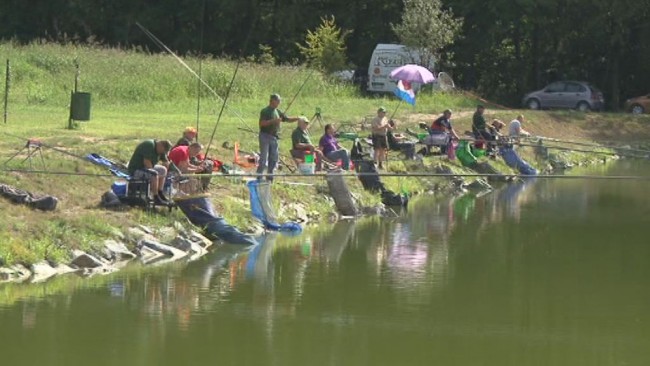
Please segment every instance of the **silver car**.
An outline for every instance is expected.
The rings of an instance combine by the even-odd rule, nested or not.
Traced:
[[[585,82],[571,81],[558,81],[548,85],[543,89],[525,95],[522,101],[523,105],[530,109],[563,108],[575,109],[585,112],[591,110],[601,111],[604,106],[604,100],[603,93],[591,84]]]

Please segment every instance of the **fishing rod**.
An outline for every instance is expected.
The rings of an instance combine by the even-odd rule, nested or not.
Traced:
[[[307,76],[299,88],[297,92],[296,92],[291,100],[285,109],[283,113],[286,117],[286,114],[289,109],[292,105],[296,98],[302,90],[315,71],[315,69],[311,69],[310,73]]]
[[[483,177],[488,178],[493,177],[497,178],[510,177],[516,177],[524,179],[563,179],[576,180],[580,179],[595,180],[650,180],[650,176],[607,176],[585,175],[538,175],[534,176],[516,175],[487,174],[475,173],[462,173],[458,174],[450,173],[335,173],[347,178],[353,178],[365,176],[384,177],[417,178],[447,178],[466,177],[470,178],[474,177],[478,178]],[[182,177],[207,177],[218,178],[249,177],[253,178],[270,176],[277,177],[312,178],[328,178],[327,174],[281,173],[266,174],[248,173],[240,174],[182,174],[177,176]],[[108,174],[85,173],[73,172],[52,171],[19,169],[9,169],[1,168],[0,172],[15,172],[31,174],[54,175],[84,176],[97,177],[114,177],[114,175]]]
[[[246,49],[256,24],[256,22],[250,26],[248,34],[244,43],[240,51],[240,56],[237,62],[233,75],[231,79],[224,99],[216,122],[214,127],[208,144],[205,153],[205,157],[207,158],[211,145],[213,141],[225,107],[228,99],[231,93],[233,85],[241,64],[243,57],[243,55]]]
[[[225,100],[219,95],[219,94],[186,63],[175,53],[147,29],[138,22],[136,24],[158,47],[167,52],[175,59],[193,75],[198,79],[200,83],[206,87],[213,95],[221,101]],[[227,106],[226,107],[228,110],[235,115],[244,126],[247,126],[245,121],[241,115],[235,110]]]
[[[542,145],[531,144],[521,143],[516,143],[517,145],[522,146],[534,147],[564,151],[571,151],[576,152],[596,154],[600,155],[619,156],[623,156],[627,157],[645,159],[650,158],[650,155],[642,156],[644,155],[635,155],[623,154],[616,152],[599,151],[593,150],[589,150],[570,148],[558,146]],[[650,154],[650,150],[646,153]]]
[[[650,154],[650,150],[637,149],[633,148],[621,147],[609,145],[604,145],[593,143],[580,142],[576,141],[564,140],[559,139],[540,136],[522,136],[522,138],[535,141],[538,140],[547,141],[557,143],[563,143],[589,147],[607,148],[624,151],[635,152]]]
[[[215,136],[217,128],[221,119],[224,108],[231,92],[232,88],[234,82],[239,69],[241,62],[241,58],[237,63],[235,70],[229,84],[227,92],[222,104],[218,117],[208,144],[205,153],[206,158],[210,150],[211,145]]]
[[[199,44],[199,66],[198,73],[199,79],[197,79],[197,89],[196,126],[197,133],[196,134],[196,141],[199,142],[200,122],[201,93],[201,84],[200,80],[202,76],[202,59],[204,39],[205,16],[206,10],[206,0],[203,0],[202,4],[201,19],[201,28]]]

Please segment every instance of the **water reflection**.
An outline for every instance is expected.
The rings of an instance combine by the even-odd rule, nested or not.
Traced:
[[[54,293],[62,284],[55,281],[37,286],[32,295],[9,301],[9,294],[28,290],[18,285],[0,295],[0,317],[3,360],[10,364],[79,364],[107,352],[104,364],[114,365],[129,360],[141,365],[222,363],[229,364],[323,365],[340,364],[472,364],[499,365],[558,364],[646,364],[650,360],[647,306],[650,302],[650,269],[646,263],[650,253],[644,229],[650,202],[644,184],[531,180],[499,187],[490,194],[414,200],[402,218],[346,221],[297,237],[266,234],[255,247],[221,246],[200,261],[144,271],[134,270],[83,281]],[[43,351],[26,354],[18,351],[32,345]]]

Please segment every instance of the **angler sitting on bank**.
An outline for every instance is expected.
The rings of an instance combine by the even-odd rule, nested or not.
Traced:
[[[350,170],[350,157],[347,150],[343,148],[339,145],[338,140],[334,136],[335,130],[331,124],[327,124],[325,127],[325,133],[321,138],[319,142],[319,146],[324,156],[331,161],[336,162],[340,160],[342,164],[342,169],[346,170]]]
[[[189,126],[184,130],[182,137],[178,140],[178,141],[174,147],[181,146],[188,146],[192,143],[195,142],[195,137],[196,139],[197,132],[196,128]]]
[[[449,145],[451,139],[460,140],[451,123],[452,110],[446,109],[441,116],[434,120],[429,129],[429,138],[425,142],[428,148],[430,145],[439,145],[442,154],[446,154],[448,145]]]
[[[322,167],[323,153],[312,144],[310,136],[308,132],[309,125],[309,121],[306,117],[302,116],[298,118],[298,125],[292,133],[292,146],[293,148],[290,152],[293,158],[303,161],[305,160],[305,155],[311,153],[315,154],[316,160],[316,170],[321,170]]]
[[[163,192],[164,185],[168,170],[169,164],[167,155],[171,148],[171,142],[167,140],[158,140],[148,139],[140,143],[136,148],[128,164],[128,173],[135,179],[150,179],[150,194],[152,194],[155,203],[165,205],[170,203]],[[161,164],[157,164],[160,160]]]
[[[183,146],[183,145],[175,147],[171,150],[168,156],[177,168],[178,167],[183,174],[212,174],[213,163],[209,160],[205,160],[196,164],[192,161],[196,161],[203,148],[201,144],[197,142],[193,142],[188,146]],[[202,189],[207,190],[209,186],[211,178],[210,176],[201,177]]]

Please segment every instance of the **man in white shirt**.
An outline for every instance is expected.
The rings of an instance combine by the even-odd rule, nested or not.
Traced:
[[[530,136],[530,133],[524,130],[521,125],[525,120],[524,116],[522,115],[518,115],[516,119],[512,120],[509,125],[509,136],[511,137],[518,138],[524,136]]]

